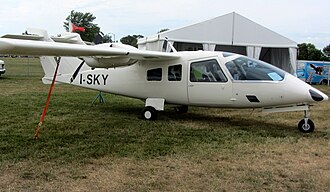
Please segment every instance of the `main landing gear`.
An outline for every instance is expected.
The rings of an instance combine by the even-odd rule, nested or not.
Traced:
[[[303,133],[310,133],[314,131],[315,127],[315,126],[312,120],[309,119],[310,115],[310,114],[309,110],[305,110],[304,113],[305,113],[304,118],[305,119],[303,119],[298,123],[298,127],[299,131],[301,131]]]
[[[147,98],[146,101],[145,106],[141,113],[141,114],[142,119],[149,120],[156,120],[158,115],[157,116],[158,111],[163,111],[164,109],[165,99],[159,98]],[[188,106],[184,105],[180,106],[178,106],[174,108],[174,111],[178,114],[180,114],[187,113],[188,109]]]
[[[146,100],[145,107],[142,111],[141,113],[141,117],[146,120],[156,120],[157,118],[157,112],[160,111],[164,111],[165,99],[161,98],[147,98]]]

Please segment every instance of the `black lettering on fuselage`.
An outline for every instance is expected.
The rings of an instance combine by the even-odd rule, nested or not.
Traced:
[[[97,85],[101,85],[100,84],[99,80],[100,74],[96,75],[94,73],[94,77],[93,80],[94,78],[93,84],[95,85],[97,82]]]
[[[89,85],[105,85],[107,84],[107,80],[109,76],[110,75],[102,74],[88,74],[84,77],[83,73],[82,75],[81,73],[80,76],[79,83],[81,84],[85,83]]]
[[[93,75],[92,74],[88,74],[87,77],[86,83],[89,85],[93,84]]]
[[[108,77],[108,75],[106,75],[102,74],[103,82],[104,80],[103,85],[106,85],[106,81]]]

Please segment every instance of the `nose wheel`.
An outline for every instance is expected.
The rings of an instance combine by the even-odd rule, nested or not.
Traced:
[[[315,126],[312,120],[309,119],[310,115],[309,111],[305,110],[304,112],[305,114],[304,119],[303,119],[298,123],[298,127],[299,131],[301,131],[303,133],[310,133],[314,131],[315,127]]]

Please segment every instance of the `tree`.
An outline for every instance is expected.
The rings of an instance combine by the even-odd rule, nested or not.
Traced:
[[[112,43],[115,41],[112,40],[112,36],[111,36],[108,34],[107,34],[103,36],[103,43]]]
[[[310,43],[301,43],[303,44],[298,44],[298,51],[299,49],[298,56],[298,60],[310,60],[319,61],[323,59],[321,50],[316,49],[315,45],[314,45]]]
[[[68,17],[67,15],[66,21],[63,25],[67,32],[69,29],[69,19],[75,25],[80,27],[84,27],[85,28],[85,32],[76,32],[79,33],[81,36],[82,40],[90,42],[93,42],[94,39],[97,34],[99,34],[100,30],[100,26],[99,28],[98,25],[93,23],[93,22],[96,18],[93,14],[88,12],[86,13],[79,12],[75,12],[73,9]]]
[[[325,56],[329,58],[330,56],[330,44],[328,45],[327,46],[323,48],[323,52]]]
[[[132,35],[134,36],[129,35],[128,36],[121,38],[120,41],[121,42],[124,44],[130,45],[136,47],[137,47],[137,42],[139,38],[143,38],[145,36],[139,35]]]
[[[169,30],[171,29],[166,28],[165,29],[161,29],[158,33],[161,33]]]

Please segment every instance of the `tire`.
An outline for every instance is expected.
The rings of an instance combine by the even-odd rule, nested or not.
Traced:
[[[327,79],[323,79],[320,84],[323,85],[328,85],[328,80]]]
[[[146,106],[148,107],[145,107],[142,111],[141,115],[143,119],[148,120],[156,120],[157,118],[157,113],[156,109],[150,106]]]
[[[312,120],[308,119],[307,124],[307,126],[305,126],[305,120],[303,119],[298,123],[298,127],[299,131],[301,131],[303,133],[310,133],[314,131],[315,127],[315,126]]]
[[[184,105],[183,106],[175,107],[174,109],[175,113],[179,114],[183,114],[188,112],[188,106]]]

